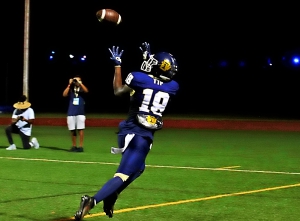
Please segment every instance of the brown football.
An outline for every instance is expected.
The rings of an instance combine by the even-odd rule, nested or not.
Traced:
[[[121,15],[119,13],[112,9],[101,9],[96,12],[96,16],[99,21],[101,22],[105,20],[116,24],[116,25],[120,24],[121,20],[122,22]]]

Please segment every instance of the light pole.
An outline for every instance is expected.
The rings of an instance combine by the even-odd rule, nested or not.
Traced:
[[[28,83],[29,59],[29,31],[30,13],[30,0],[25,0],[25,4],[24,23],[24,52],[23,61],[23,94],[27,96],[27,98],[29,98],[28,91]]]

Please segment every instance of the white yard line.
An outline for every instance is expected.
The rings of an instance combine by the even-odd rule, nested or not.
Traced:
[[[200,170],[221,171],[241,172],[250,173],[256,173],[275,174],[296,175],[300,175],[300,172],[292,172],[272,171],[251,170],[232,169],[232,167],[238,167],[236,166],[228,166],[220,168],[211,168],[193,167],[173,166],[153,165],[146,165],[146,167],[157,168],[162,168],[179,169]],[[100,162],[86,161],[80,161],[60,160],[49,159],[33,158],[29,158],[9,157],[1,157],[0,155],[0,159],[13,160],[34,161],[50,162],[67,163],[88,164],[112,165],[119,165],[119,163]]]

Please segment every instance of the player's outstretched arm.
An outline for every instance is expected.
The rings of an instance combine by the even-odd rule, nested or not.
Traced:
[[[114,93],[116,96],[120,96],[131,91],[131,90],[128,86],[123,84],[121,70],[121,57],[123,53],[123,50],[119,52],[119,47],[117,47],[113,46],[111,50],[109,47],[110,54],[111,52],[111,58],[109,59],[113,60],[113,61],[115,65],[115,71],[113,81],[113,85]]]

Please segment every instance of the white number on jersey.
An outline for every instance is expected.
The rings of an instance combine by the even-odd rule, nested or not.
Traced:
[[[139,110],[145,112],[149,112],[150,110],[155,114],[159,116],[162,116],[162,114],[164,111],[166,107],[170,97],[169,94],[161,91],[156,92],[158,93],[153,94],[153,90],[151,89],[145,89],[143,90],[144,98],[140,107]],[[152,103],[149,102],[152,101]]]
[[[163,84],[163,82],[157,79],[152,79],[154,80],[154,84],[161,85]]]
[[[129,73],[125,80],[125,82],[129,85],[134,77],[133,76],[131,73]]]

